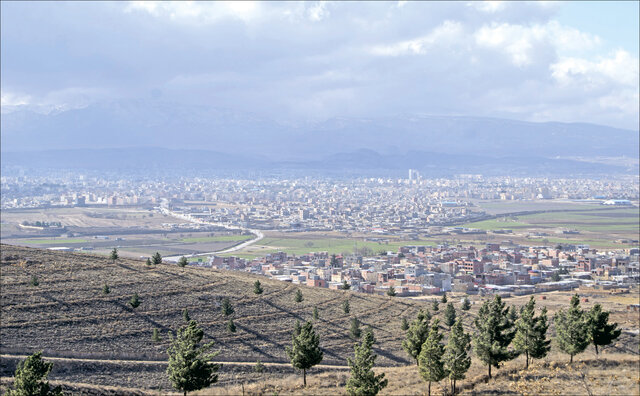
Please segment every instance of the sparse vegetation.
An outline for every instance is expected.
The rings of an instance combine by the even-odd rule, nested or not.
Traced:
[[[224,316],[228,316],[232,315],[235,311],[231,303],[230,302],[229,298],[225,297],[222,301],[221,305],[221,309]]]
[[[153,329],[152,337],[152,341],[157,343],[158,342],[162,341],[161,340],[159,333],[159,330],[156,328]]]
[[[254,282],[254,286],[253,290],[254,294],[259,295],[261,295],[263,292],[264,291],[262,286],[259,280],[257,280]]]
[[[342,304],[342,309],[344,314],[349,314],[350,312],[350,305],[349,300],[344,300]]]
[[[47,378],[53,367],[53,363],[42,361],[42,351],[33,354],[19,363],[15,374],[14,389],[7,392],[7,396],[55,396],[62,395],[61,387],[51,388]]]
[[[152,257],[152,262],[154,265],[158,265],[162,263],[162,257],[159,252],[156,252]]]
[[[135,293],[131,298],[129,301],[130,306],[135,309],[136,308],[140,305],[141,302],[137,293]]]
[[[102,293],[106,295],[109,294],[110,294],[111,290],[109,286],[105,283],[103,286],[102,291]]]
[[[303,301],[303,297],[302,293],[300,289],[297,289],[295,294],[294,301],[297,303],[299,303]]]
[[[392,297],[396,296],[396,292],[394,287],[390,285],[386,293],[388,296]]]
[[[357,317],[353,317],[350,321],[350,334],[351,338],[356,339],[356,340],[360,338],[361,334],[360,322]]]
[[[110,258],[114,263],[119,257],[118,252],[116,248],[113,248],[113,249],[110,254]]]
[[[184,267],[188,265],[188,259],[184,256],[183,256],[178,260],[178,264],[180,267]]]

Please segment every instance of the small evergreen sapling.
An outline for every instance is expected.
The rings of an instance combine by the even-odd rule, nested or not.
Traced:
[[[418,359],[419,372],[423,379],[428,382],[428,390],[427,394],[430,395],[431,385],[432,382],[438,382],[446,377],[447,374],[444,367],[443,357],[444,355],[444,346],[442,342],[443,335],[439,331],[438,325],[439,319],[434,319],[426,339],[421,349]]]
[[[153,329],[152,337],[152,341],[157,343],[158,342],[162,341],[161,340],[159,333],[159,330],[156,328]]]
[[[605,346],[610,344],[621,335],[621,329],[617,329],[617,323],[608,324],[609,314],[608,310],[603,312],[601,304],[595,304],[589,312],[587,320],[589,329],[589,336],[592,343],[594,344],[596,355],[599,353],[598,346]]]
[[[514,324],[509,318],[509,308],[505,308],[505,304],[499,295],[496,295],[493,300],[486,301],[481,307],[474,322],[477,332],[473,338],[475,351],[481,362],[487,365],[489,379],[491,379],[491,367],[499,368],[502,362],[515,358],[518,354],[508,348],[515,335]]]
[[[114,263],[119,257],[118,252],[116,248],[113,248],[113,249],[110,254],[110,258]]]
[[[342,290],[349,290],[351,287],[351,285],[345,280],[344,279],[342,286],[341,285]]]
[[[393,286],[389,286],[389,287],[386,294],[391,297],[392,297],[396,296],[396,292],[394,287]]]
[[[462,310],[467,311],[471,308],[471,304],[469,298],[465,296],[462,303],[461,308]]]
[[[32,275],[30,282],[30,285],[34,287],[37,287],[39,285],[39,281],[37,276],[36,275]]]
[[[7,392],[7,395],[12,396],[43,395],[41,396],[61,396],[62,392],[60,387],[51,389],[47,378],[53,367],[53,363],[43,361],[41,351],[29,356],[24,360],[19,362],[15,372],[14,389]]]
[[[319,313],[317,307],[314,307],[313,309],[312,316],[314,320],[318,320],[319,318]]]
[[[234,313],[234,309],[230,302],[229,298],[225,297],[222,301],[221,306],[222,313],[226,316],[230,316]]]
[[[186,323],[189,323],[191,320],[189,313],[187,308],[185,308],[182,313],[183,314],[183,318]]]
[[[403,348],[416,362],[418,365],[418,357],[429,332],[429,326],[430,316],[429,312],[420,311],[415,319],[411,324],[402,343]]]
[[[589,330],[589,325],[583,311],[580,307],[579,295],[575,294],[571,300],[571,306],[566,312],[563,308],[554,316],[556,336],[556,341],[560,350],[570,355],[570,363],[572,363],[575,355],[583,352],[590,343]]]
[[[406,318],[403,317],[401,323],[401,328],[403,331],[407,331],[409,328],[409,324]]]
[[[455,323],[456,317],[456,312],[453,303],[449,302],[446,306],[444,313],[444,321],[447,326],[450,327]]]
[[[303,301],[303,297],[302,293],[300,289],[297,289],[296,293],[294,297],[295,302],[298,303],[302,302]]]
[[[441,298],[441,303],[446,304],[448,301],[446,294],[446,292],[443,292],[443,294]]]
[[[105,283],[102,290],[103,294],[106,294],[104,295],[110,294],[111,291],[109,286]]]
[[[161,264],[162,262],[162,257],[159,252],[156,252],[152,257],[152,263],[155,265]]]
[[[347,314],[351,313],[350,312],[350,305],[349,300],[344,300],[342,304],[342,308],[344,313]]]
[[[134,293],[129,302],[129,303],[133,309],[137,308],[140,304],[140,300],[139,297],[137,293]]]
[[[180,267],[184,267],[188,265],[188,259],[184,256],[183,256],[179,259],[178,264]]]
[[[439,310],[439,304],[437,300],[434,300],[432,304],[432,309],[434,312],[438,312]]]
[[[230,319],[227,324],[227,330],[231,333],[235,333],[237,329],[236,328],[235,323],[234,325],[233,319]]]
[[[518,319],[515,323],[516,333],[513,342],[515,351],[519,354],[525,354],[525,366],[528,370],[530,360],[534,358],[539,359],[545,357],[550,349],[550,340],[546,340],[546,334],[548,327],[546,309],[544,307],[539,317],[535,317],[535,299],[532,295],[529,302],[524,306]]]
[[[264,291],[259,280],[256,280],[254,283],[254,288],[253,290],[254,294],[259,295],[261,295],[263,292]]]
[[[471,357],[469,353],[471,346],[471,339],[470,335],[464,332],[461,319],[457,319],[449,335],[448,343],[445,349],[445,353],[443,357],[445,370],[450,381],[452,395],[456,393],[456,381],[464,379],[471,364]]]
[[[308,321],[302,326],[297,321],[292,336],[292,346],[285,349],[290,359],[293,367],[303,371],[303,383],[306,388],[306,371],[310,368],[320,363],[323,358],[323,353],[319,345],[319,338],[313,329],[312,323]]]
[[[348,364],[351,370],[349,379],[347,380],[346,389],[347,393],[354,396],[367,395],[374,396],[388,384],[388,380],[384,379],[385,375],[384,373],[377,375],[374,373],[373,368],[377,356],[373,353],[372,349],[375,339],[373,333],[370,329],[365,332],[360,343],[355,344],[354,349],[354,359],[348,358]]]
[[[351,319],[350,324],[351,322],[350,329],[350,334],[353,339],[359,339],[361,335],[360,322],[356,317],[355,317]]]

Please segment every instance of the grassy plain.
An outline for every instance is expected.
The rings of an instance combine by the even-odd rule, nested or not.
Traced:
[[[9,382],[19,356],[44,348],[46,356],[60,356],[50,377],[76,392],[97,394],[111,392],[110,387],[119,387],[121,393],[167,393],[170,388],[165,375],[168,333],[183,325],[182,311],[186,308],[205,330],[205,341],[213,340],[223,365],[219,384],[202,394],[239,394],[243,383],[248,394],[343,394],[347,375],[346,358],[353,354],[353,341],[349,336],[349,320],[355,316],[375,330],[378,371],[385,371],[391,383],[383,394],[424,394],[425,386],[401,346],[401,318],[413,319],[420,308],[429,307],[435,296],[420,300],[393,298],[294,285],[248,274],[166,264],[148,267],[143,261],[123,259],[115,263],[105,257],[66,253],[2,245],[0,292],[1,311],[0,334],[0,375],[4,384]],[[555,347],[552,354],[538,363],[536,371],[522,372],[523,360],[518,358],[496,371],[496,379],[485,384],[485,368],[475,359],[467,379],[458,383],[467,394],[490,393],[514,394],[567,393],[587,394],[581,374],[588,372],[587,386],[596,394],[637,394],[638,366],[638,313],[626,309],[630,301],[639,301],[636,287],[629,294],[592,296],[581,305],[588,310],[596,301],[612,312],[611,320],[618,322],[623,330],[621,338],[596,359],[592,347],[577,357],[575,366],[567,367],[568,356],[559,354]],[[296,320],[312,320],[313,307],[318,307],[320,318],[314,323],[326,355],[322,365],[309,372],[310,389],[301,389],[301,378],[289,365],[284,350],[290,343],[291,331]],[[547,306],[550,318],[559,309],[567,306],[571,292],[553,292],[538,300],[538,307]],[[227,296],[236,310],[232,317],[239,331],[230,334],[226,329],[227,318],[219,311],[220,300]],[[466,331],[473,332],[472,322],[482,301],[480,296],[472,296],[473,307],[463,317]],[[134,310],[127,304],[134,292],[139,294],[142,304]],[[253,281],[260,279],[265,290],[262,296],[253,295]],[[524,305],[529,296],[507,298],[507,304]],[[265,373],[256,373],[253,369],[257,358],[266,363]],[[341,304],[346,299],[350,300],[351,314],[343,314]],[[298,288],[303,291],[304,301],[296,304],[293,296]],[[154,328],[160,329],[161,342],[152,342],[151,336]],[[30,285],[31,276],[36,276],[41,284],[35,287]],[[462,295],[452,293],[450,300],[457,304]],[[111,293],[102,294],[104,283],[110,285]],[[77,383],[92,384],[94,389]],[[444,381],[434,389],[442,389]]]

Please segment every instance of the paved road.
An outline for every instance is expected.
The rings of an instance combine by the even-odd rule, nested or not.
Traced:
[[[188,215],[174,212],[161,207],[161,211],[166,215],[176,217],[197,224],[204,224],[217,226],[232,230],[240,230],[244,232],[249,232],[255,235],[255,238],[226,249],[210,252],[186,255],[181,255],[164,257],[163,260],[177,262],[182,256],[187,257],[208,256],[216,254],[222,254],[237,251],[257,242],[264,238],[264,234],[260,230],[249,229],[221,223],[209,222],[199,219],[195,219]]]

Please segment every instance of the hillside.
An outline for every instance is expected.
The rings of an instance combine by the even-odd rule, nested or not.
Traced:
[[[412,320],[420,308],[429,307],[431,300],[410,300],[299,286],[242,273],[165,264],[149,267],[139,260],[120,259],[115,263],[105,257],[2,245],[1,278],[0,375],[6,387],[20,357],[40,349],[55,362],[50,378],[70,390],[89,394],[166,392],[171,388],[165,376],[168,331],[174,331],[184,323],[182,311],[187,308],[191,317],[203,327],[206,341],[213,340],[220,353],[216,360],[224,362],[219,383],[207,392],[239,394],[243,385],[250,394],[277,393],[335,394],[343,391],[348,373],[345,360],[353,354],[353,341],[349,337],[349,319],[354,316],[374,328],[376,337],[377,370],[387,372],[390,383],[384,394],[422,394],[426,388],[400,345],[405,333],[400,328],[402,316]],[[553,349],[550,356],[537,363],[536,372],[522,372],[524,363],[520,357],[497,370],[496,379],[485,384],[486,370],[475,357],[467,379],[459,383],[466,391],[514,394],[548,392],[565,389],[587,394],[582,375],[589,372],[587,386],[597,394],[607,393],[610,389],[604,381],[613,374],[619,376],[611,393],[622,394],[637,393],[638,351],[638,312],[627,311],[627,304],[638,299],[637,289],[626,295],[590,297],[583,309],[598,301],[613,312],[610,319],[619,323],[624,333],[614,345],[605,349],[597,360],[592,347],[577,357],[575,367],[566,367],[568,357]],[[284,348],[290,344],[291,330],[296,320],[311,320],[314,306],[318,307],[320,319],[315,323],[325,354],[324,362],[309,372],[310,389],[300,389],[300,378],[289,365]],[[223,297],[229,297],[235,309],[234,320],[238,330],[235,334],[228,333],[219,305]],[[568,304],[570,293],[550,293],[538,306],[546,305],[550,315]],[[472,331],[471,323],[481,301],[474,296],[472,310],[463,314],[466,331]],[[259,278],[266,292],[260,296],[253,295],[253,282]],[[134,310],[127,304],[134,292],[139,294],[142,304]],[[527,296],[506,299],[508,304],[522,305],[528,300]],[[157,344],[150,339],[154,328],[160,329],[162,341]],[[342,313],[341,301],[350,300],[351,314]],[[258,359],[266,364],[264,373],[253,372]],[[294,293],[300,287],[305,301],[295,304]],[[101,291],[106,282],[112,292],[106,295]],[[536,378],[548,378],[541,389]],[[31,286],[32,275],[37,277],[39,285]],[[451,301],[457,302],[460,296],[450,296]]]

